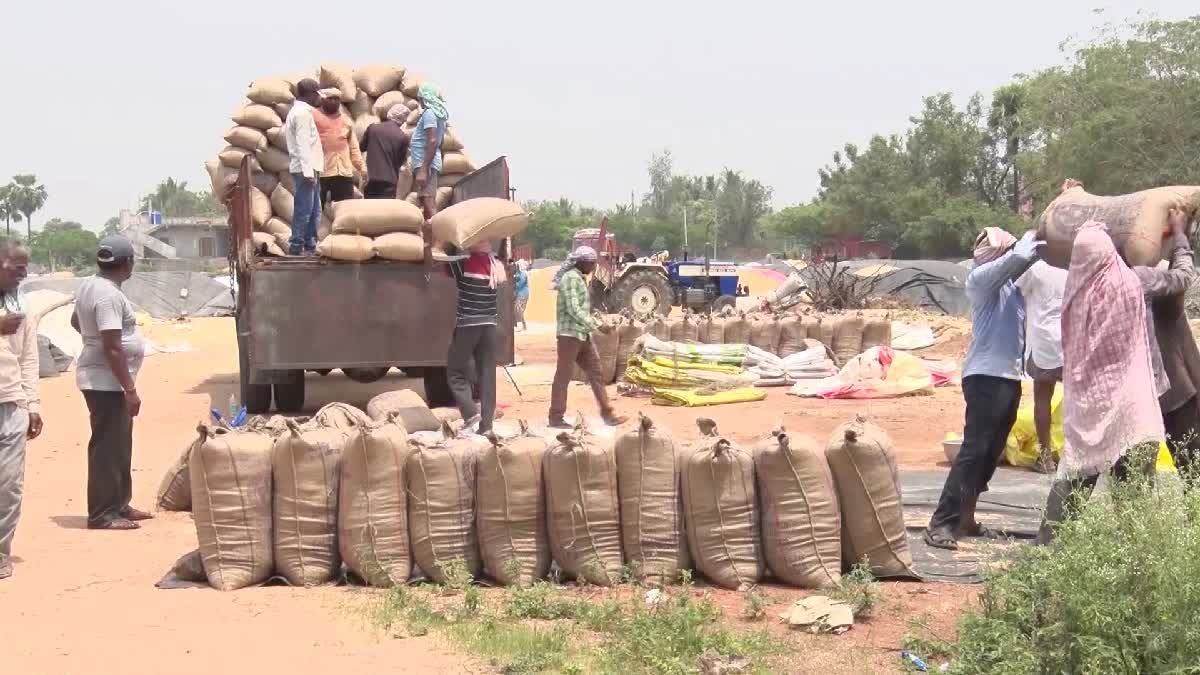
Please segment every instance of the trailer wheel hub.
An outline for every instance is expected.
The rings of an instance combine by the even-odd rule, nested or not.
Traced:
[[[635,312],[645,315],[656,311],[658,303],[657,295],[654,288],[649,285],[641,285],[633,289],[630,298],[630,303]]]

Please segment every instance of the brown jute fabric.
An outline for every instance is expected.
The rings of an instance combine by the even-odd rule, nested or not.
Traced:
[[[340,569],[337,541],[338,489],[338,466],[347,435],[345,430],[330,428],[302,428],[292,421],[287,433],[280,435],[274,443],[272,465],[274,490],[273,513],[273,537],[276,572],[294,586],[312,586],[327,583],[335,577]]]
[[[523,433],[515,439],[502,441],[493,435],[489,436],[492,445],[482,453],[478,464],[476,504],[479,544],[485,572],[500,584],[526,586],[545,577],[550,569],[551,555],[546,525],[545,494],[542,471],[547,444],[543,438],[528,434],[522,421]]]
[[[475,524],[475,492],[478,457],[482,448],[479,442],[468,438],[453,438],[448,426],[442,426],[447,437],[435,445],[417,445],[406,461],[405,477],[408,490],[409,531],[414,560],[426,576],[438,583],[446,581],[446,565],[462,560],[471,576],[478,577],[482,570]]]
[[[544,460],[544,479],[546,488],[548,528],[553,557],[567,576],[600,586],[612,586],[620,581],[623,562],[616,469],[611,443],[582,429],[559,434],[556,442],[547,453]]]
[[[388,587],[406,583],[412,572],[412,557],[408,534],[407,501],[405,490],[405,465],[411,450],[404,427],[393,420],[361,426],[351,431],[343,450],[340,475],[338,507],[338,550],[347,567],[371,586]]]
[[[650,583],[667,584],[678,580],[681,570],[692,567],[688,550],[679,483],[684,454],[669,432],[655,425],[650,418],[640,414],[638,425],[617,437],[614,448],[616,461],[623,547],[626,560],[639,578]]]

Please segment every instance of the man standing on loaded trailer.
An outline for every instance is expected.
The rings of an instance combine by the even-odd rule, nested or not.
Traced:
[[[420,198],[426,220],[431,219],[436,212],[436,194],[440,173],[442,169],[442,149],[448,117],[448,113],[438,88],[433,83],[422,83],[419,88],[418,95],[424,109],[413,132],[410,147],[411,160],[416,190]]]
[[[289,244],[289,255],[315,254],[317,229],[320,221],[321,209],[319,190],[320,175],[325,165],[323,149],[314,117],[315,108],[320,104],[319,84],[313,79],[304,79],[296,84],[296,100],[284,124],[285,137],[290,160],[290,170],[296,189],[294,196],[294,218],[292,234]]]
[[[409,140],[404,131],[403,126],[410,112],[408,107],[403,104],[395,104],[387,111],[387,120],[370,125],[363,135],[360,145],[362,152],[366,153],[367,171],[368,180],[365,189],[365,197],[369,199],[384,199],[403,198],[407,195],[397,193],[400,172],[408,155]]]

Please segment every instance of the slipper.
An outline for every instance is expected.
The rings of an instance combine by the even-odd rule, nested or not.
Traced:
[[[550,420],[548,423],[548,427],[554,429],[561,429],[570,430],[574,429],[574,425],[561,418],[556,420]]]
[[[154,518],[154,515],[131,507],[127,507],[121,511],[121,517],[131,521],[139,521],[150,520]]]
[[[115,518],[107,522],[96,524],[88,524],[88,529],[97,530],[133,530],[141,528],[136,522],[123,518]]]
[[[938,528],[936,529],[927,529],[924,534],[924,540],[927,545],[931,547],[947,550],[958,550],[958,545],[957,540],[944,528]]]
[[[616,427],[621,425],[628,421],[628,417],[620,415],[611,415],[603,418],[603,422],[608,426]]]

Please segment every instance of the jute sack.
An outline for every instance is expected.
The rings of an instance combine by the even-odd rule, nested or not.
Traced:
[[[842,555],[846,564],[853,565],[866,558],[874,576],[879,578],[900,577],[916,578],[907,541],[899,475],[891,440],[883,430],[859,416],[856,421],[844,424],[835,429],[826,448],[826,457],[835,483],[842,516]]]
[[[667,341],[671,341],[671,325],[664,316],[656,315],[645,324],[645,332],[660,340]]]
[[[639,413],[639,426],[618,436],[614,446],[620,504],[622,539],[625,558],[640,579],[660,584],[671,583],[678,579],[681,571],[691,566],[686,537],[682,504],[679,488],[680,473],[685,456],[668,431],[655,426],[650,418]]]
[[[424,222],[424,218],[421,210],[402,200],[390,199],[346,200],[337,203],[334,208],[333,233],[356,234],[372,237],[394,232],[419,233]]]
[[[410,262],[418,262],[424,260],[424,242],[421,235],[404,232],[396,232],[379,236],[374,239],[374,247],[375,253],[378,257],[391,260]]]
[[[230,145],[218,153],[218,158],[222,164],[236,170],[240,170],[241,162],[248,154],[251,158],[250,165],[251,170],[255,172],[261,172],[261,165],[254,153],[245,149]]]
[[[778,345],[778,356],[786,357],[799,352],[803,350],[803,341],[807,336],[807,331],[800,317],[795,314],[787,314],[779,320],[780,339]]]
[[[361,426],[350,432],[343,449],[340,473],[338,508],[338,549],[348,568],[371,586],[389,587],[405,584],[411,575],[412,561],[407,524],[407,503],[404,469],[411,450],[404,427],[392,420]]]
[[[461,151],[464,146],[453,127],[448,126],[445,132],[442,145],[443,152],[454,152]]]
[[[294,203],[295,199],[292,193],[282,186],[277,186],[270,194],[270,200],[273,213],[288,223],[294,222]]]
[[[862,344],[864,321],[861,315],[855,315],[842,318],[835,323],[832,348],[839,364],[844,364],[863,352]]]
[[[218,159],[205,162],[205,167],[210,177],[211,189],[213,196],[220,201],[223,201],[228,191],[236,182],[238,175],[238,171],[224,164]]]
[[[814,589],[826,588],[840,581],[842,559],[841,520],[836,491],[825,455],[807,443],[778,430],[770,435],[759,447],[755,457],[755,469],[763,512],[763,549],[768,568],[775,577],[791,585]]]
[[[626,318],[617,325],[618,342],[616,370],[617,380],[624,380],[624,375],[628,366],[629,359],[635,354],[638,348],[638,341],[645,332],[645,325],[636,319]]]
[[[260,227],[265,225],[269,221],[272,216],[272,209],[270,199],[266,194],[256,188],[250,187],[250,208],[253,224]]]
[[[711,314],[700,321],[699,336],[699,342],[706,344],[724,344],[725,320],[722,316]]]
[[[751,324],[746,318],[744,313],[740,312],[738,314],[726,320],[724,334],[724,340],[725,344],[750,344],[750,340]]]
[[[291,229],[288,223],[277,217],[273,217],[263,226],[262,230],[272,235],[280,247],[288,245],[291,235]]]
[[[823,316],[817,328],[817,335],[815,336],[818,340],[832,351],[834,348],[834,339],[838,320],[829,316]]]
[[[295,100],[291,85],[283,78],[268,78],[254,81],[246,95],[251,101],[258,104],[272,106],[276,104],[290,104]]]
[[[373,114],[381,120],[387,119],[388,113],[394,105],[403,105],[405,101],[405,96],[400,91],[391,91],[382,95],[376,100],[372,109]]]
[[[610,384],[614,382],[617,376],[618,368],[619,334],[618,330],[617,317],[613,316],[605,316],[597,330],[592,333],[591,338],[599,356],[601,380],[603,384]]]
[[[286,121],[290,112],[293,107],[293,103],[279,103],[272,106],[281,120]],[[287,149],[285,145],[283,149]]]
[[[546,524],[544,485],[542,479],[542,464],[547,445],[542,438],[530,434],[522,421],[522,434],[510,441],[502,441],[493,434],[488,435],[491,444],[482,454],[479,460],[476,487],[477,524],[480,550],[485,572],[502,585],[526,586],[545,577],[550,570],[551,556]]]
[[[358,88],[372,97],[380,97],[393,90],[400,85],[405,71],[404,67],[390,64],[369,64],[356,69],[353,73],[353,81]]]
[[[414,177],[411,169],[407,162],[398,170],[397,185],[397,198],[402,199],[408,195],[412,190],[414,183]]]
[[[287,151],[269,145],[256,152],[256,157],[263,168],[267,171],[275,173],[281,173],[290,172],[290,159]]]
[[[346,430],[366,425],[373,420],[360,409],[352,405],[340,402],[334,402],[321,407],[313,417],[313,422],[319,426]]]
[[[406,96],[415,98],[418,94],[420,84],[426,81],[427,78],[420,74],[407,70],[404,75],[400,88]]]
[[[210,585],[219,590],[233,590],[260,583],[269,578],[274,568],[272,541],[272,476],[271,459],[272,437],[254,432],[231,432],[212,430],[203,425],[197,430],[207,437],[193,452],[189,464],[194,520],[205,571]]]
[[[276,236],[269,233],[260,231],[253,231],[251,239],[255,252],[261,255],[266,255],[278,257],[284,257],[286,254],[278,242]]]
[[[453,243],[460,248],[466,248],[478,242],[495,240],[517,235],[527,228],[530,215],[525,212],[519,203],[504,199],[484,197],[464,200],[439,212],[430,220],[436,241]]]
[[[474,518],[476,473],[478,457],[483,448],[472,438],[452,438],[449,429],[444,428],[447,437],[440,444],[429,446],[418,444],[407,460],[405,472],[408,495],[410,538],[415,561],[425,575],[437,583],[446,581],[447,564],[462,560],[471,577],[478,578],[482,570]]]
[[[474,170],[474,167],[469,159],[465,155],[460,152],[444,152],[442,159],[442,173],[449,174],[467,174]]]
[[[327,583],[336,576],[340,568],[337,541],[338,466],[346,438],[345,430],[326,428],[309,428],[302,431],[295,422],[290,422],[288,431],[274,441],[272,466],[274,489],[273,517],[275,571],[294,586],[312,586]]]
[[[544,465],[549,536],[553,557],[568,577],[602,586],[619,584],[623,564],[616,469],[611,441],[589,433],[581,427],[572,432],[562,432],[545,456]]]
[[[192,507],[190,472],[190,458],[194,450],[206,440],[208,436],[207,431],[201,430],[198,438],[191,441],[168,469],[160,482],[156,502],[158,509],[166,511],[190,511]]]
[[[368,237],[350,234],[330,234],[318,243],[317,252],[320,256],[342,261],[360,262],[368,260],[374,256],[373,240]]]
[[[354,80],[353,71],[350,67],[340,64],[323,64],[319,67],[318,78],[319,83],[322,88],[334,87],[340,90],[342,102],[348,102],[353,101],[357,95],[357,87]]]
[[[1049,204],[1037,221],[1038,236],[1047,242],[1040,252],[1041,258],[1050,264],[1063,268],[1069,267],[1073,242],[1080,227],[1089,220],[1104,222],[1115,245],[1129,265],[1154,267],[1164,257],[1163,240],[1167,227],[1167,216],[1170,209],[1183,209],[1191,221],[1200,206],[1200,186],[1167,186],[1120,196],[1100,196],[1087,193],[1082,186],[1065,191]]]
[[[750,323],[750,329],[749,344],[768,353],[777,354],[780,340],[780,325],[775,315],[765,314],[756,316]]]
[[[874,319],[865,322],[863,328],[861,350],[865,351],[873,347],[882,346],[891,346],[892,328],[890,319]]]
[[[437,187],[435,194],[435,204],[439,210],[445,209],[449,206],[453,193],[453,187]]]
[[[365,91],[360,88],[353,102],[348,105],[348,109],[352,120],[356,119],[363,115],[372,113],[374,101]]]
[[[819,316],[804,315],[801,320],[803,332],[805,338],[820,341],[821,337],[820,330],[821,320]]]
[[[420,431],[436,431],[442,428],[441,423],[428,406],[425,400],[415,391],[404,389],[382,393],[371,399],[367,406],[367,413],[372,420],[390,419],[393,413],[409,433]]]
[[[258,172],[253,174],[252,181],[253,185],[268,195],[272,194],[279,184],[279,180],[275,174],[267,172]]]
[[[264,132],[258,129],[244,126],[234,126],[227,131],[224,138],[229,144],[238,147],[251,151],[257,151],[262,149],[268,147],[267,140]]]
[[[681,474],[687,539],[691,555],[697,569],[712,583],[730,589],[749,587],[762,580],[764,569],[759,530],[759,514],[752,456],[716,435],[715,422],[702,418],[699,423],[706,438],[703,446],[688,459]]]
[[[671,342],[694,343],[699,341],[699,324],[691,319],[690,314],[685,312],[682,317],[673,318],[668,320],[669,332],[669,338]]]
[[[439,190],[450,188],[452,188],[460,182],[466,176],[459,174],[444,174],[438,176],[438,184]]]
[[[250,127],[264,132],[274,127],[281,127],[283,121],[272,107],[259,104],[251,104],[240,108],[231,118],[236,124],[246,127]]]
[[[356,142],[361,142],[362,137],[365,135],[367,129],[374,124],[379,123],[382,119],[372,114],[363,114],[355,117],[352,127]]]

